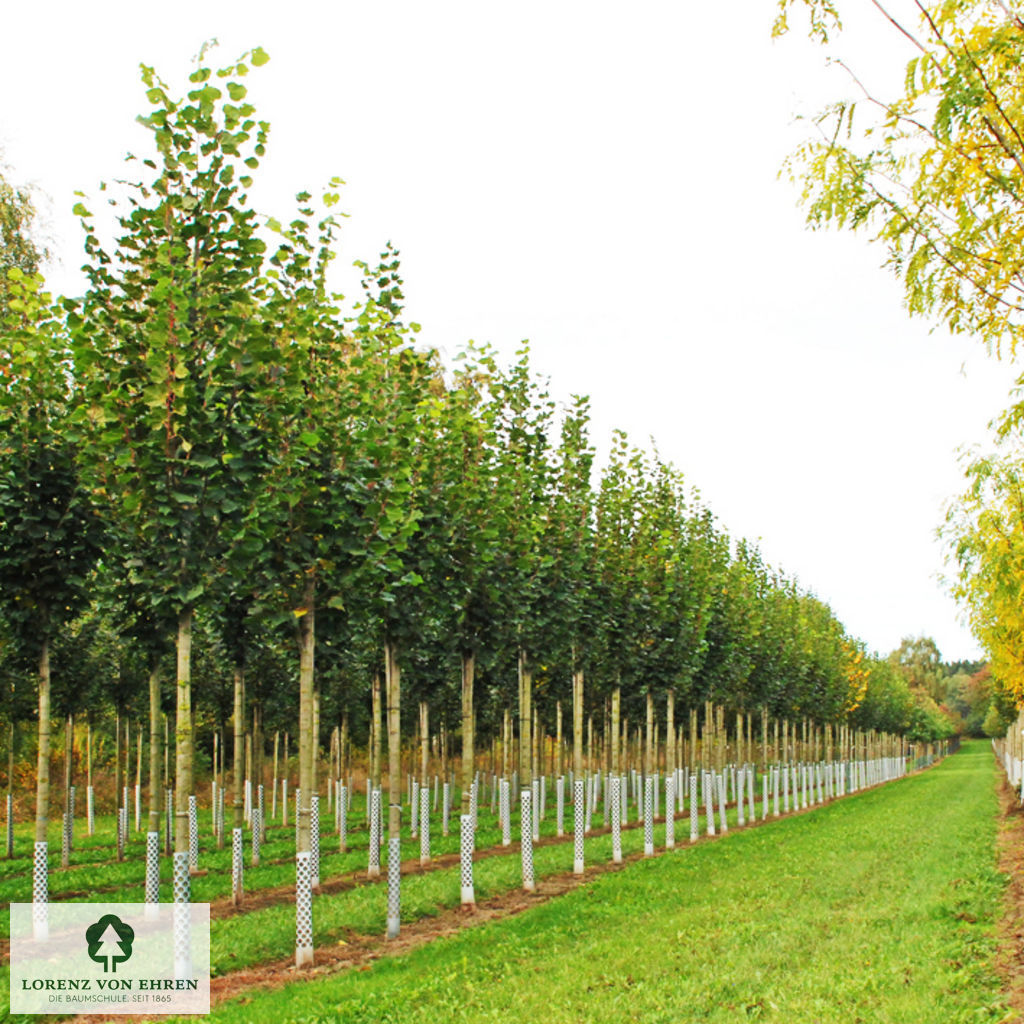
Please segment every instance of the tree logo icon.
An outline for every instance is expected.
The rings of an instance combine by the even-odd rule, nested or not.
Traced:
[[[86,930],[86,938],[88,945],[88,955],[93,961],[104,964],[104,973],[111,972],[116,973],[117,964],[127,961],[132,955],[132,946],[135,936],[134,930],[114,914],[106,914]]]

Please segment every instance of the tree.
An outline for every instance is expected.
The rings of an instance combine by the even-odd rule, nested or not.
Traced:
[[[1020,63],[1024,45],[1024,20],[1004,2],[957,0],[927,4],[914,0],[920,14],[918,26],[898,23],[880,4],[875,4],[918,51],[907,64],[904,93],[893,98],[874,96],[850,73],[859,98],[835,102],[815,120],[821,137],[802,146],[790,162],[791,173],[802,180],[809,224],[871,230],[888,251],[888,264],[903,282],[907,307],[913,314],[933,314],[953,331],[974,333],[998,354],[1005,343],[1011,355],[1015,352],[1024,322],[1024,174],[1024,100],[1020,88]],[[817,20],[813,31],[824,37],[836,11],[822,0],[805,0]],[[783,18],[777,30],[785,29],[785,12],[794,0],[782,0]]]
[[[34,224],[36,213],[31,193],[28,189],[11,184],[4,176],[0,164],[0,316],[7,309],[11,296],[11,286],[8,273],[12,269],[28,275],[36,274],[47,254],[44,248],[40,247],[34,236]]]
[[[49,781],[51,688],[50,669],[51,644],[58,628],[72,618],[87,600],[89,575],[102,549],[102,524],[88,488],[82,483],[77,447],[66,423],[76,400],[63,308],[51,305],[38,276],[26,276],[16,267],[7,272],[14,289],[0,320],[0,460],[0,606],[21,647],[29,652],[38,669],[38,742],[35,847],[35,875],[44,888],[36,891],[35,903],[45,903]]]
[[[1019,424],[1007,425],[996,453],[972,457],[966,465],[967,488],[948,508],[942,534],[947,544],[948,561],[956,565],[951,584],[952,593],[967,609],[971,629],[988,654],[993,678],[1019,703],[1024,700],[1024,608],[1020,599],[1024,569],[1024,465],[1019,454],[1021,439]]]
[[[77,417],[90,439],[91,477],[115,506],[119,532],[134,579],[145,588],[154,614],[176,625],[177,678],[175,854],[179,864],[189,851],[188,800],[192,790],[191,634],[195,609],[213,586],[231,536],[223,527],[246,499],[258,470],[259,442],[242,429],[265,399],[257,387],[266,380],[262,358],[273,353],[258,330],[256,291],[265,248],[243,190],[252,185],[249,173],[263,154],[268,125],[256,121],[242,79],[252,65],[264,64],[267,55],[258,48],[216,75],[200,61],[185,100],[174,99],[151,67],[141,72],[152,111],[139,120],[152,133],[155,155],[142,161],[156,175],[149,185],[133,185],[119,216],[117,248],[108,254],[85,204],[75,206],[85,229],[90,289],[74,315],[76,365],[86,392]]]

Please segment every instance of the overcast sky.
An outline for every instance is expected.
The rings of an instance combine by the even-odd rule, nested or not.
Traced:
[[[146,109],[138,63],[153,64],[175,91],[183,92],[192,57],[206,38],[221,41],[212,63],[225,64],[259,44],[272,60],[250,76],[250,97],[273,130],[253,198],[265,214],[287,216],[294,192],[345,178],[338,286],[355,297],[353,259],[372,260],[389,239],[401,250],[409,318],[423,323],[423,340],[453,354],[469,339],[492,343],[509,359],[524,338],[555,396],[591,395],[596,443],[604,450],[615,426],[641,444],[652,436],[734,536],[758,539],[765,557],[829,603],[849,631],[883,654],[907,635],[931,634],[949,661],[978,651],[938,582],[943,550],[934,536],[946,502],[962,486],[956,447],[987,442],[987,422],[1005,405],[1014,370],[987,357],[980,344],[908,319],[882,250],[861,237],[806,231],[793,186],[777,176],[783,160],[812,129],[796,119],[853,90],[843,71],[825,66],[827,55],[843,54],[874,90],[898,87],[908,52],[867,0],[847,0],[848,31],[825,49],[808,41],[800,28],[780,43],[769,39],[774,0],[734,4],[632,3],[332,2],[117,2],[20,4],[5,9],[0,44],[0,143],[12,179],[32,182],[50,198],[43,206],[56,262],[49,274],[54,291],[80,292],[81,238],[71,207],[76,189],[95,196],[100,182],[127,175],[123,155],[146,150],[147,134],[133,120]]]

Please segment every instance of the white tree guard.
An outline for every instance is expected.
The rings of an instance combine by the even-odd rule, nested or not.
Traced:
[[[368,859],[368,876],[373,877],[379,877],[380,873],[381,821],[381,795],[379,789],[373,788],[370,795],[369,846]]]
[[[147,918],[152,919],[158,916],[159,892],[159,831],[148,831],[146,837],[145,901]]]
[[[137,782],[134,787],[134,799],[135,821],[135,832],[141,831],[141,821],[142,817],[141,804],[141,785]]]
[[[737,772],[736,778],[737,810],[737,822],[740,827],[745,826],[745,812],[744,805],[745,801],[746,773],[745,767],[741,767]]]
[[[547,775],[541,775],[540,782],[539,794],[540,804],[539,817],[542,821],[546,815]]]
[[[264,785],[259,784],[257,794],[257,808],[259,812],[261,840],[265,842],[267,837],[267,828],[266,823],[267,819],[265,811],[265,796]]]
[[[174,922],[174,965],[175,977],[182,979],[191,976],[191,952],[190,919],[188,908],[190,900],[190,854],[186,851],[174,852],[172,866],[172,883],[173,901],[175,905]]]
[[[622,784],[620,777],[612,775],[609,781],[609,794],[611,818],[612,842],[612,854],[614,863],[621,863],[622,859],[621,832],[621,808],[620,791]]]
[[[247,825],[251,823],[252,801],[252,780],[247,777],[244,781],[243,811],[244,821]]]
[[[585,783],[581,780],[577,780],[574,787],[574,874],[584,874],[585,802]]]
[[[819,764],[815,769],[816,774],[818,803],[823,803],[825,799],[824,786],[824,771],[823,766]]]
[[[699,836],[699,806],[697,789],[698,783],[696,773],[689,775],[690,824],[690,843],[696,842]]]
[[[62,827],[61,831],[62,843],[62,866],[68,866],[70,858],[70,836],[68,820],[69,815],[65,812],[62,816]]]
[[[777,818],[780,814],[780,772],[778,766],[773,766],[772,771],[773,797],[773,816]]]
[[[720,830],[723,835],[728,831],[728,826],[726,808],[726,784],[725,773],[718,776],[718,792],[720,819]]]
[[[769,811],[769,785],[768,772],[762,772],[762,822],[767,819]]]
[[[508,780],[502,779],[501,784],[500,801],[501,813],[502,845],[507,846],[511,845],[511,823],[510,812],[511,814],[510,784]]]
[[[287,778],[282,778],[281,783],[281,802],[282,824],[286,828],[288,824],[288,782]]]
[[[414,839],[417,837],[419,821],[419,807],[420,803],[419,796],[420,787],[418,781],[412,779],[411,783],[410,806],[410,837]]]
[[[233,901],[236,905],[242,902],[244,877],[243,830],[240,826],[232,829],[232,895]]]
[[[295,960],[297,968],[312,964],[314,956],[313,937],[312,872],[312,859],[310,851],[301,851],[296,854],[296,941]]]
[[[36,841],[34,845],[32,888],[33,894],[33,937],[37,940],[43,941],[49,938],[48,919],[48,843]]]
[[[783,813],[789,813],[789,772],[787,766],[781,766],[780,771],[782,784],[783,802]]]
[[[442,808],[442,834],[448,837],[450,830],[451,796],[451,787],[449,781],[444,781],[442,789],[442,798],[441,802]]]
[[[88,834],[91,838],[95,833],[95,819],[94,796],[94,786],[87,786],[87,826]]]
[[[252,843],[251,862],[253,867],[259,866],[260,862],[262,823],[262,815],[258,806],[253,808],[252,827]]]
[[[348,803],[348,788],[344,785],[339,784],[336,808],[336,817],[339,841],[339,852],[347,852],[347,825]]]
[[[76,786],[71,786],[69,792],[69,849],[74,849],[74,829],[75,815],[76,793]]]
[[[748,780],[748,820],[752,823],[756,823],[755,794],[756,771],[753,765],[749,765],[747,774]]]
[[[13,805],[13,799],[12,794],[8,794],[6,798],[6,853],[8,858],[13,857],[14,838]]]
[[[198,827],[196,798],[193,794],[188,797],[189,853],[190,866],[193,871],[198,869],[199,848],[198,841]]]
[[[401,841],[399,837],[390,837],[388,841],[387,888],[387,938],[391,939],[399,937],[400,925],[401,846]]]
[[[119,861],[123,859],[125,847],[125,811],[123,807],[116,808],[116,825],[117,857]]]
[[[645,780],[644,809],[644,857],[653,856],[654,852],[653,826],[654,820],[654,795],[655,789],[653,776],[647,776]]]
[[[294,824],[295,842],[296,849],[298,849],[299,841],[300,812],[301,804],[301,787],[296,787],[295,794]]]
[[[532,834],[534,843],[540,840],[540,824],[541,810],[538,780],[534,779],[531,784],[532,806],[534,810],[532,818]]]
[[[218,791],[218,806],[217,810],[218,828],[218,843],[223,844],[225,833],[225,792],[224,787],[220,787]]]
[[[564,834],[565,789],[565,780],[564,776],[559,776],[556,780],[556,835],[561,838]]]
[[[622,784],[620,788],[620,796],[621,806],[620,810],[621,822],[623,826],[628,825],[628,786],[626,782],[625,776],[621,776]]]
[[[475,834],[471,815],[460,815],[460,863],[461,905],[465,907],[475,905],[475,895],[473,875],[473,855]]]
[[[673,849],[675,845],[675,821],[676,805],[675,792],[676,778],[674,773],[665,778],[665,806],[666,810],[665,821],[665,843],[666,849]]]
[[[277,802],[278,804],[277,795],[278,791],[277,786],[277,781],[275,778],[272,782],[271,793],[271,820],[277,817]]]
[[[531,793],[529,789],[523,789],[520,794],[521,804],[521,821],[520,825],[521,839],[521,855],[522,885],[524,890],[530,892],[535,891],[534,869],[532,848]]]
[[[651,791],[652,799],[650,802],[653,807],[653,818],[656,819],[660,816],[660,776],[658,772],[655,772],[652,778],[653,782],[653,786]]]
[[[422,787],[420,794],[420,866],[428,866],[431,860],[430,837],[430,820],[429,816],[430,806],[430,792],[429,787]]]
[[[310,817],[310,841],[312,884],[313,889],[319,889],[320,881],[320,838],[319,815],[319,794],[315,793],[311,796]]]

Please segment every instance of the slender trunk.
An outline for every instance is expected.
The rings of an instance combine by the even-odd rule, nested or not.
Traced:
[[[429,710],[427,701],[421,701],[419,705],[420,721],[420,772],[421,786],[426,786],[430,783],[428,777],[429,769],[429,745],[430,741],[429,726]]]
[[[114,761],[115,771],[114,787],[115,791],[115,815],[118,813],[121,806],[122,796],[122,773],[121,750],[122,739],[121,720],[121,716],[118,710],[115,715],[115,757]]]
[[[470,800],[475,754],[474,689],[475,667],[475,652],[464,652],[462,656],[461,675],[462,721],[461,814],[470,814]]]
[[[35,842],[46,842],[50,792],[50,739],[51,735],[50,714],[50,685],[49,638],[44,636],[38,664],[39,687],[38,700],[38,743],[37,766],[37,787],[35,837]]]
[[[519,742],[519,761],[520,791],[530,791],[532,783],[531,744],[531,723],[532,671],[527,667],[526,653],[520,649],[518,660],[519,694],[519,719],[520,723]]]
[[[244,770],[245,740],[245,694],[244,669],[239,665],[235,665],[233,675],[233,714],[232,719],[234,739],[233,752],[233,828],[238,829],[244,828]]]
[[[189,825],[188,798],[192,791],[192,730],[191,673],[192,608],[180,611],[177,630],[176,700],[175,813],[175,854],[189,853]]]
[[[510,774],[511,762],[510,757],[511,749],[511,716],[510,711],[506,706],[503,716],[503,777],[509,780]]]
[[[314,667],[315,625],[314,599],[315,595],[315,579],[311,574],[307,580],[302,606],[304,613],[299,619],[300,672],[299,681],[299,775],[300,803],[298,815],[297,853],[307,853],[311,851],[311,799],[313,788]]]
[[[320,733],[320,695],[319,688],[314,684],[313,703],[313,716],[311,758],[311,784],[310,795],[318,793],[319,779]]]
[[[311,886],[314,868],[311,863],[312,836],[311,815],[313,780],[313,766],[315,613],[316,576],[310,572],[306,578],[298,622],[298,639],[300,660],[299,675],[299,802],[297,811],[296,860],[297,883],[296,920],[296,967],[310,966],[313,961]]]
[[[388,854],[388,897],[387,938],[397,938],[400,928],[399,891],[400,881],[397,870],[397,861],[400,857],[401,806],[402,792],[401,769],[400,706],[401,681],[397,645],[393,640],[385,643],[385,670],[389,771]]]
[[[555,749],[554,753],[555,759],[554,774],[556,778],[561,777],[563,773],[562,768],[563,721],[563,714],[562,703],[559,699],[556,703],[556,728]]]
[[[149,761],[149,818],[148,831],[160,833],[162,805],[161,752],[161,733],[160,682],[159,670],[156,666],[150,668],[149,677],[150,756]]]
[[[371,782],[374,789],[380,788],[381,784],[382,730],[382,719],[381,678],[379,672],[374,672],[372,679],[371,742]]]
[[[654,769],[654,707],[653,694],[648,690],[646,697],[646,739],[643,771],[645,777],[652,776]]]
[[[610,737],[611,751],[611,772],[616,775],[621,773],[620,754],[620,732],[621,710],[621,686],[617,685],[613,691],[611,703],[611,733]]]
[[[583,716],[584,712],[584,679],[583,670],[574,664],[572,676],[573,712],[573,765],[574,779],[579,780],[583,778],[584,770],[583,756],[584,750]]]
[[[676,765],[676,757],[675,744],[676,740],[675,717],[675,690],[670,688],[667,693],[666,704],[666,758],[665,773],[666,777],[673,777]]]

